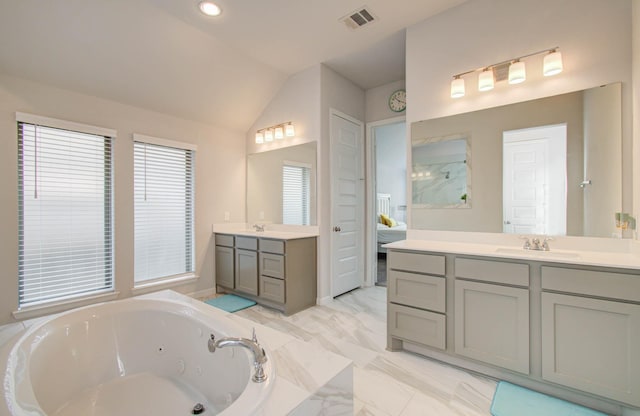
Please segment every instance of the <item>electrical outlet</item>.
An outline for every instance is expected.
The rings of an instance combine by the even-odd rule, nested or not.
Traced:
[[[265,216],[264,211],[260,211],[259,214],[259,218],[260,220],[264,220]]]
[[[227,211],[225,211],[224,214],[224,221],[227,222],[230,220],[230,213]]]

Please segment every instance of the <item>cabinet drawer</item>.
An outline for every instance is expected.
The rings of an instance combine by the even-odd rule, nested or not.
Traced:
[[[390,251],[388,259],[388,265],[390,269],[400,270],[439,275],[445,275],[445,256],[395,251]]]
[[[260,274],[268,276],[279,279],[285,279],[285,257],[281,255],[265,253],[261,252],[259,258],[260,256]]]
[[[482,260],[462,258],[455,258],[455,276],[459,278],[465,278],[483,281],[519,286],[529,287],[529,267],[527,264],[502,262],[486,260]]]
[[[259,243],[260,247],[260,251],[265,252],[279,254],[284,254],[285,250],[285,245],[283,240],[260,239]]]
[[[542,268],[542,288],[546,290],[550,290],[609,298],[640,302],[640,275],[607,272],[544,266]]]
[[[393,304],[388,304],[388,329],[390,334],[406,340],[445,350],[446,342],[446,320],[445,315]]]
[[[232,247],[234,246],[234,236],[232,235],[220,234],[215,234],[215,244],[219,246],[223,246]]]
[[[392,269],[389,274],[388,293],[390,302],[398,303],[444,313],[446,304],[446,296],[445,292],[446,282],[443,277],[438,277],[397,271]]]
[[[239,236],[235,237],[236,241],[236,245],[235,243],[236,248],[251,250],[257,250],[258,246],[258,242],[257,238],[251,237]]]
[[[259,296],[265,299],[281,303],[285,303],[285,281],[283,280],[276,279],[266,276],[260,276],[260,292]]]

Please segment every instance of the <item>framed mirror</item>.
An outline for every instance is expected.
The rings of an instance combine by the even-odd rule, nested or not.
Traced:
[[[434,137],[412,140],[412,171],[411,175],[412,187],[412,202],[414,207],[431,208],[471,208],[471,193],[470,189],[471,177],[471,153],[470,138],[468,133],[460,133],[446,136]]]
[[[316,141],[299,145],[280,148],[264,152],[247,155],[247,223],[265,223],[299,225],[317,225],[316,188],[317,157]]]
[[[411,123],[412,147],[420,148],[426,137],[449,137],[464,131],[473,151],[473,177],[469,176],[474,198],[469,197],[469,209],[460,210],[442,209],[424,204],[414,204],[411,208],[411,228],[448,231],[503,232],[602,237],[612,237],[616,232],[614,213],[622,210],[622,178],[632,176],[631,167],[622,164],[622,107],[621,84],[616,83],[585,90],[435,119]],[[562,161],[558,160],[559,152],[551,145],[535,152],[506,149],[521,141],[522,132],[547,128],[560,125],[565,129]],[[509,189],[502,160],[506,155],[521,165],[536,152],[548,161],[535,175],[525,170],[507,175],[520,175]],[[522,200],[540,197],[536,205],[519,205]],[[514,223],[516,216],[529,217],[530,223]],[[505,139],[510,133],[515,134],[518,138]],[[524,185],[524,181],[533,181],[528,189]],[[511,201],[511,210],[505,208],[507,200]],[[413,195],[413,201],[420,200],[421,196]]]

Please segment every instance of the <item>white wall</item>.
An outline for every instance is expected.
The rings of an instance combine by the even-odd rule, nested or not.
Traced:
[[[632,21],[634,22],[632,32],[632,42],[633,94],[632,92],[633,100],[633,178],[640,178],[640,22],[640,0],[634,0],[632,7]],[[640,181],[636,181],[633,185],[633,210],[634,216],[637,220],[637,227],[640,227]],[[636,231],[636,239],[639,234]]]
[[[561,2],[553,0],[472,0],[407,29],[407,123],[579,90],[614,82],[622,82],[623,118],[623,166],[630,166],[632,159],[631,18],[631,0],[565,0]],[[475,75],[466,77],[467,95],[459,99],[450,99],[450,82],[454,74],[481,67],[558,45],[563,53],[564,71],[557,76],[546,78],[541,75],[542,57],[533,57],[527,61],[527,81],[517,85],[509,85],[505,82],[497,83],[493,91],[478,93]],[[623,179],[623,210],[630,210],[632,201],[632,178],[627,175]]]
[[[246,136],[247,154],[256,153],[313,141],[318,141],[320,136],[320,66],[316,65],[289,77],[270,103],[265,108],[260,116],[248,131]],[[296,134],[294,138],[287,138],[269,143],[255,144],[255,137],[257,130],[289,121],[293,122]]]
[[[380,126],[375,128],[376,172],[376,193],[387,193],[391,195],[390,206],[390,213],[394,219],[406,222],[406,210],[399,210],[398,206],[406,206],[407,169],[406,166],[407,155],[406,138],[406,125],[403,121],[399,123]]]
[[[0,262],[2,274],[0,278],[0,325],[14,320],[10,312],[17,310],[18,209],[17,204],[17,131],[15,115],[17,111],[115,129],[118,135],[114,143],[114,147],[115,285],[121,298],[130,296],[133,283],[134,264],[133,205],[133,150],[132,133],[137,133],[196,144],[198,148],[196,155],[196,194],[195,215],[196,272],[200,277],[197,282],[173,288],[184,293],[214,291],[213,246],[211,239],[212,223],[224,221],[224,211],[230,212],[232,222],[243,222],[245,210],[245,135],[213,126],[181,119],[131,106],[55,88],[0,74],[0,230]]]
[[[365,91],[365,103],[366,111],[365,120],[367,123],[371,122],[378,121],[405,115],[406,110],[399,112],[395,112],[390,109],[388,104],[389,98],[393,92],[401,89],[405,89],[406,84],[404,79],[373,88]]]

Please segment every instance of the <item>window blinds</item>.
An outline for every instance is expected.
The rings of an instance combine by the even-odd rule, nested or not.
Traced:
[[[134,150],[135,235],[135,282],[139,283],[194,272],[193,220],[194,200],[194,150],[174,147],[141,141],[144,136],[135,135]],[[158,139],[157,142],[164,143],[169,142]]]
[[[112,137],[85,133],[28,123],[18,119],[18,144],[19,262],[19,308],[56,300],[113,290],[112,172]],[[56,125],[66,122],[53,120]]]
[[[310,225],[310,166],[301,164],[295,164],[291,162],[285,162],[282,172],[283,202],[283,224],[302,225]]]

